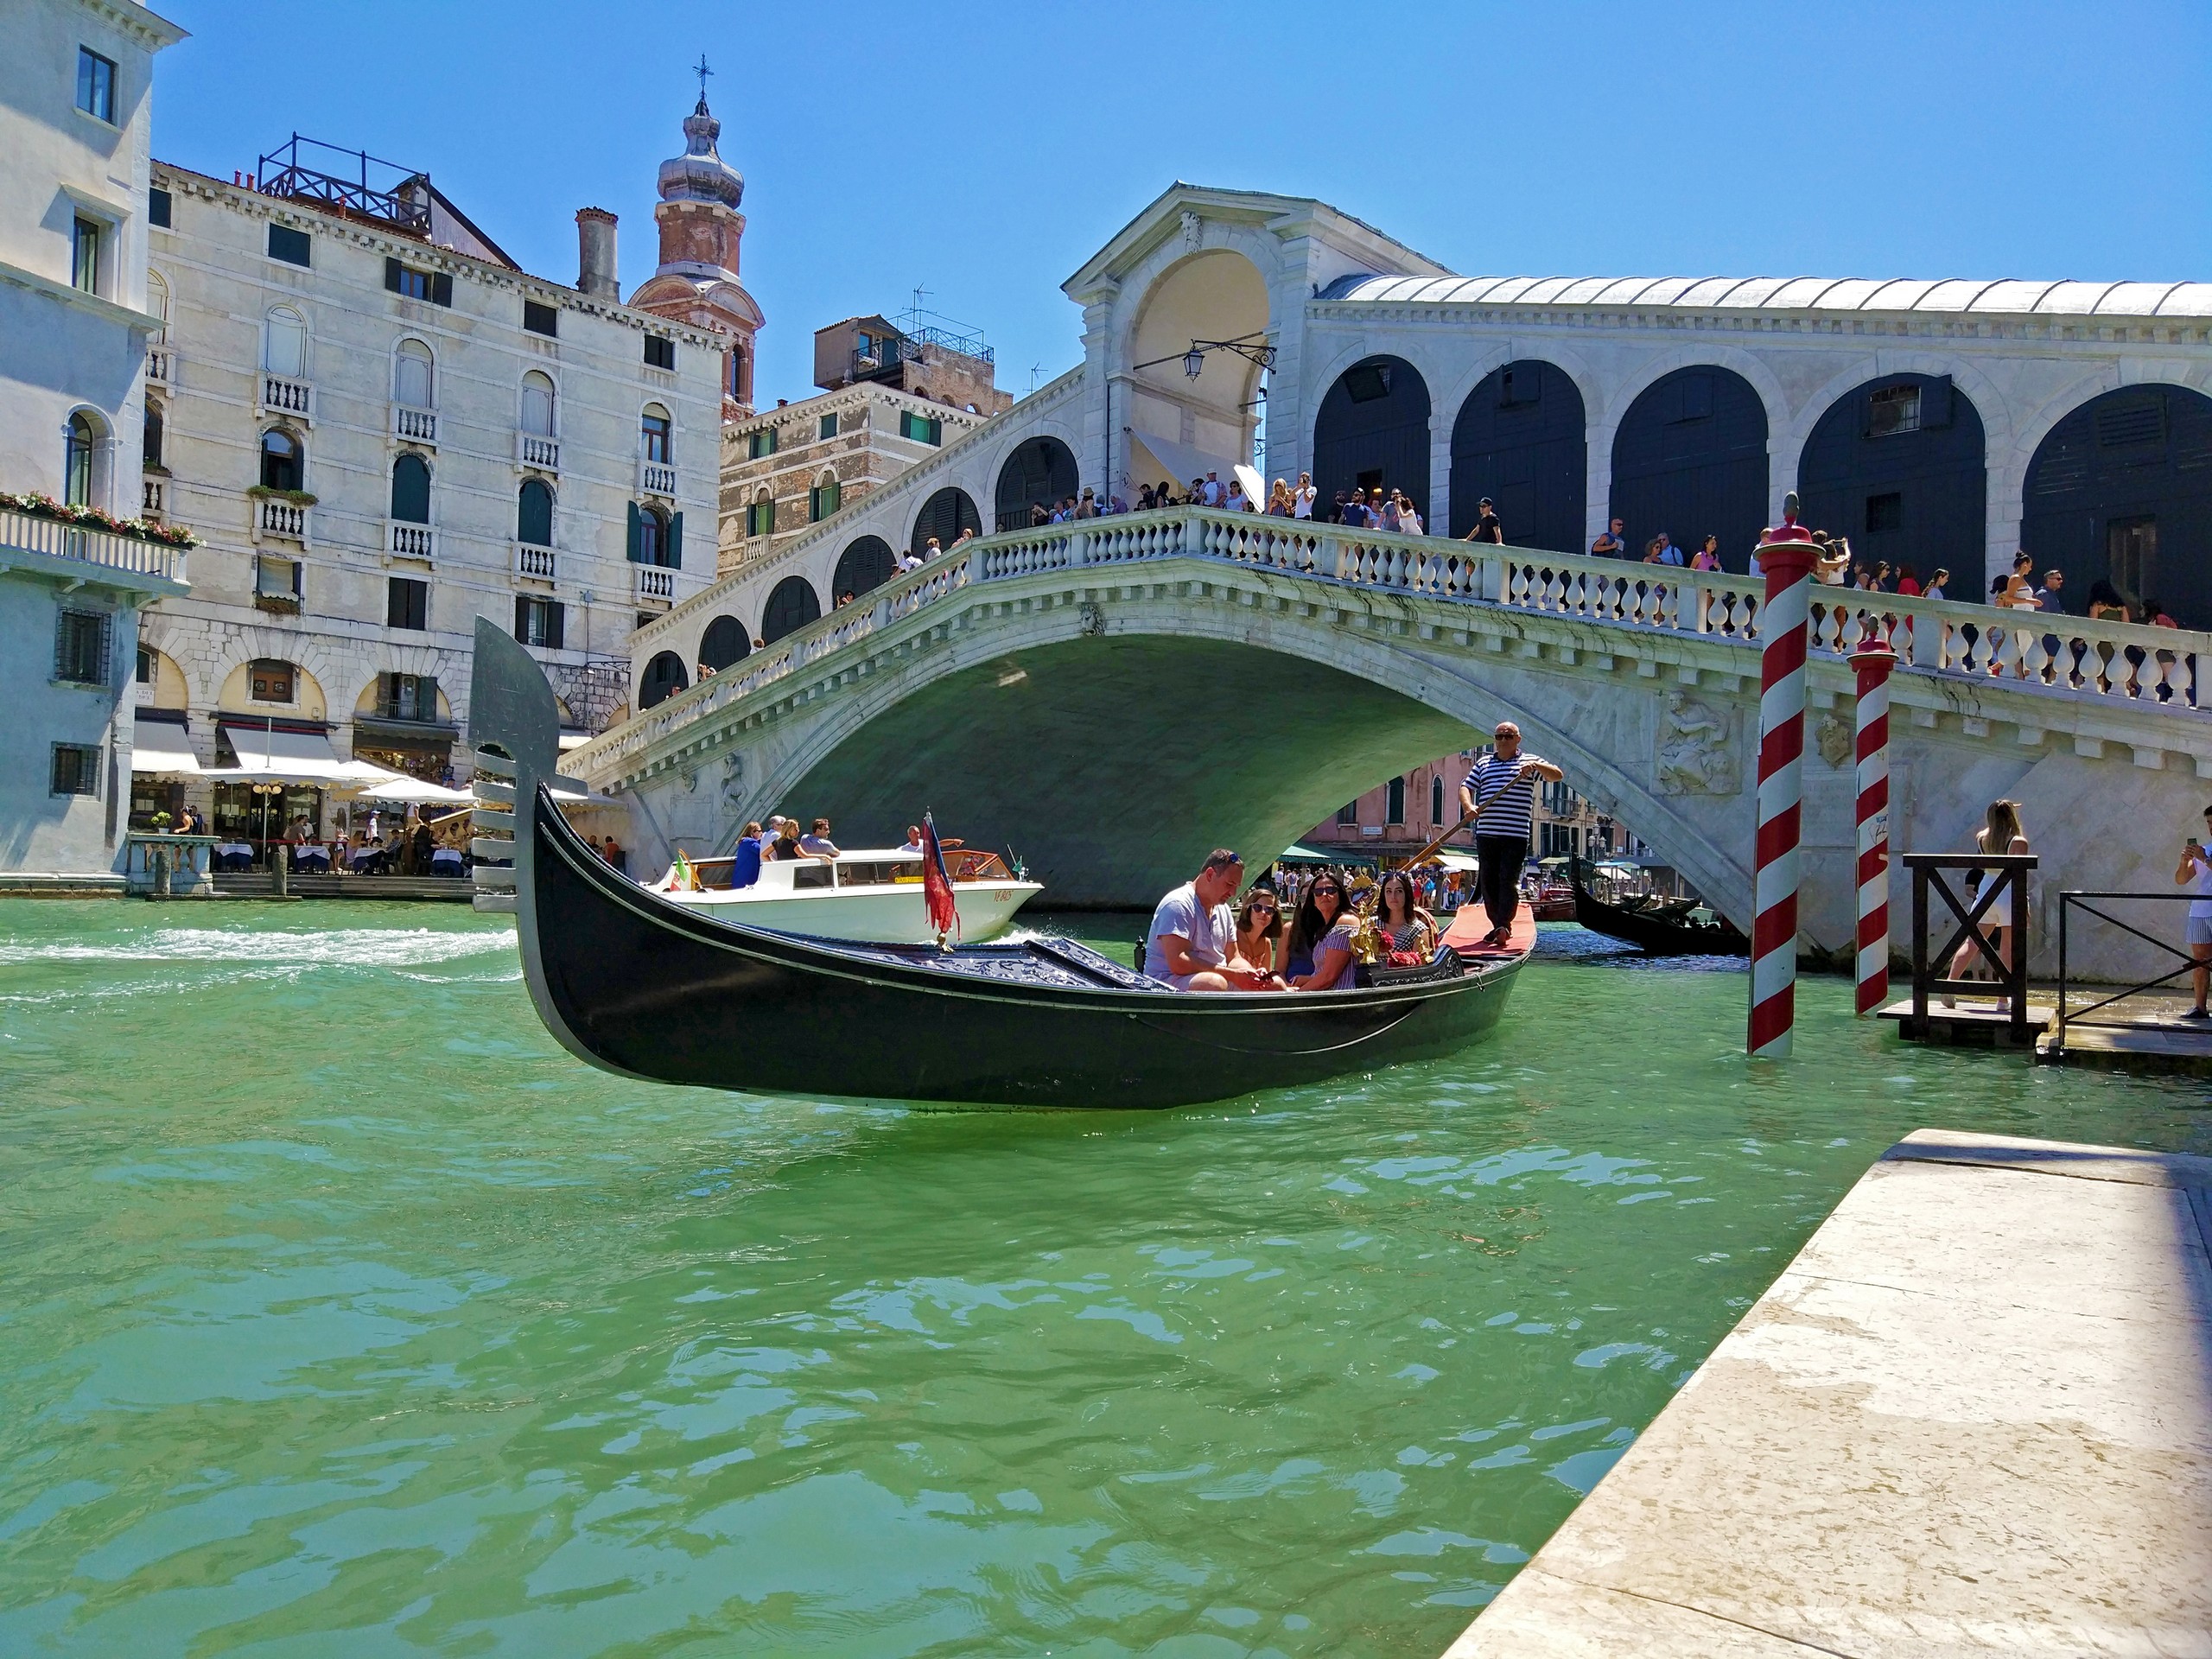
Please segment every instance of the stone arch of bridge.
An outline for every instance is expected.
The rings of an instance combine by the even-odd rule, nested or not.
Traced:
[[[996,640],[990,656],[949,652],[849,682],[834,705],[748,772],[743,814],[766,802],[831,817],[851,845],[899,833],[925,805],[969,843],[1012,847],[1063,905],[1128,905],[1186,879],[1211,845],[1234,845],[1251,861],[1270,858],[1347,799],[1440,754],[1480,742],[1499,718],[1519,721],[1533,749],[1560,762],[1574,788],[1657,849],[1739,924],[1748,919],[1750,822],[1740,794],[1662,795],[1648,781],[1656,707],[1670,694],[1656,678],[1613,688],[1618,703],[1596,719],[1571,678],[1521,668],[1510,655],[1456,664],[1424,653],[1413,638],[1351,635],[1322,620],[1255,636],[1243,608],[1178,599],[1118,616],[1108,633],[1091,635],[1065,613],[1047,612]],[[1720,708],[1742,740],[1748,733],[1744,710]],[[1704,690],[1694,696],[1716,708],[1730,700]],[[1286,733],[1300,759],[1283,765]],[[1729,839],[1741,817],[1745,846]]]

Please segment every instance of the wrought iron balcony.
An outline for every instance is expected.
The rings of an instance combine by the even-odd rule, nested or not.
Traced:
[[[372,157],[363,151],[347,150],[294,133],[286,144],[257,159],[254,188],[262,194],[315,202],[349,215],[379,220],[424,236],[432,229],[427,175]]]

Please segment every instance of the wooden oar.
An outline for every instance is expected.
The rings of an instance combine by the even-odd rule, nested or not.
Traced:
[[[1441,847],[1452,836],[1475,822],[1483,810],[1497,799],[1518,779],[1517,768],[1514,777],[1477,801],[1475,807],[1453,825],[1412,855],[1407,861],[1410,865],[1418,865]]]

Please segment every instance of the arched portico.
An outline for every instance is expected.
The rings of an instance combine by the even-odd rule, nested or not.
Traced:
[[[1806,523],[1849,537],[1856,563],[1911,569],[1923,582],[1936,568],[1949,568],[1956,576],[1974,572],[1986,541],[1986,439],[1979,410],[1950,377],[1905,372],[1871,379],[1835,397],[1808,437],[1798,459],[1797,479]]]
[[[1268,342],[1270,311],[1267,281],[1250,257],[1235,249],[1213,246],[1176,260],[1139,291],[1143,295],[1122,346],[1125,370],[1115,391],[1119,408],[1108,416],[1111,428],[1127,427],[1128,453],[1122,469],[1135,482],[1171,481],[1180,490],[1211,471],[1227,480],[1230,468],[1250,460],[1262,372],[1255,359]],[[1188,373],[1193,349],[1198,374]]]
[[[1610,514],[1624,519],[1630,559],[1642,557],[1648,543],[1663,531],[1679,548],[1694,549],[1707,535],[1717,536],[1725,568],[1742,571],[1768,517],[1767,409],[1758,391],[1745,377],[1716,364],[1694,364],[1662,374],[1641,391],[1622,417],[1613,440]]]
[[[1340,374],[1322,398],[1313,426],[1312,474],[1321,504],[1332,504],[1338,491],[1402,489],[1425,517],[1430,515],[1431,401],[1427,385],[1419,370],[1403,358],[1384,354],[1363,358]]]
[[[1525,359],[1501,365],[1478,384],[1461,404],[1452,427],[1449,534],[1462,537],[1475,528],[1481,498],[1492,497],[1509,544],[1564,552],[1583,551],[1586,513],[1586,452],[1584,400],[1572,376],[1548,361]]]

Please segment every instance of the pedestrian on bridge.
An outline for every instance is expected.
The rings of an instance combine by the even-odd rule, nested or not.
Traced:
[[[1496,949],[1509,944],[1519,899],[1518,883],[1532,836],[1535,782],[1562,782],[1563,770],[1550,761],[1522,753],[1521,731],[1515,722],[1505,720],[1494,728],[1495,749],[1474,761],[1459,790],[1463,815],[1475,819],[1476,853],[1481,895],[1492,929],[1485,942]]]
[[[1471,542],[1502,545],[1503,542],[1502,524],[1495,511],[1491,498],[1483,497],[1478,504],[1478,518],[1475,525],[1465,538]]]

